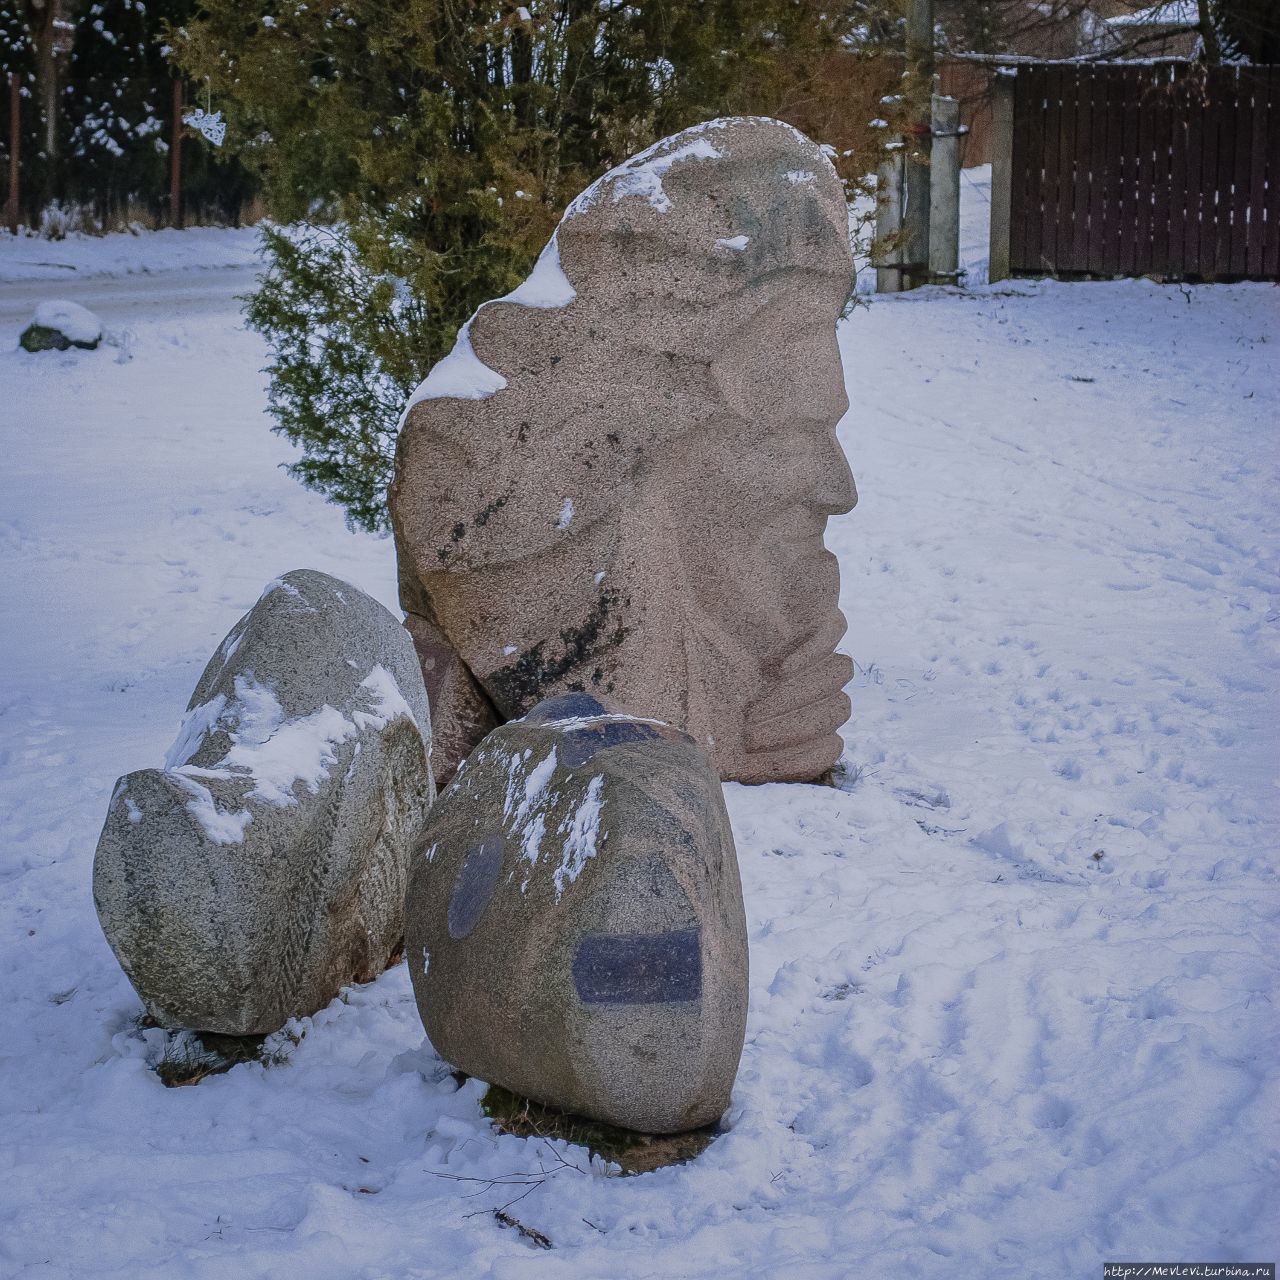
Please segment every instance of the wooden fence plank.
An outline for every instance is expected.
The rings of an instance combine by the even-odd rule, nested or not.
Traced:
[[[1266,156],[1266,140],[1272,93],[1274,68],[1248,68],[1253,107],[1250,123],[1250,186],[1247,208],[1246,251],[1245,272],[1249,275],[1258,275],[1263,271],[1264,221],[1267,189]]]
[[[1216,67],[1210,69],[1211,107],[1217,133],[1217,145],[1215,175],[1211,187],[1214,215],[1213,226],[1212,273],[1215,278],[1228,275],[1230,267],[1230,216],[1231,186],[1234,170],[1235,114],[1236,100],[1233,67]]]
[[[1131,270],[1138,276],[1151,272],[1154,183],[1154,121],[1159,107],[1155,100],[1155,86],[1148,68],[1135,68],[1132,82],[1131,109],[1137,117],[1137,150],[1134,169],[1135,173],[1134,249]]]
[[[1188,195],[1187,113],[1190,100],[1185,68],[1173,67],[1167,92],[1168,108],[1169,182],[1168,182],[1163,271],[1167,275],[1184,275],[1183,248]]]
[[[1030,216],[1031,193],[1028,172],[1030,166],[1033,68],[1020,67],[1014,79],[1013,135],[1010,186],[1011,203],[1010,216],[1010,271],[1015,274],[1025,269],[1028,256],[1027,234]]]
[[[1149,273],[1162,278],[1168,274],[1168,254],[1171,193],[1171,138],[1173,81],[1168,69],[1161,66],[1153,68],[1150,93],[1150,110],[1153,117],[1153,154]]]
[[[1131,69],[1125,67],[1119,76],[1117,86],[1122,128],[1120,156],[1121,167],[1118,258],[1117,269],[1119,274],[1131,275],[1134,269],[1135,255],[1135,233],[1137,214],[1138,112],[1133,93]]]
[[[1266,178],[1267,188],[1262,269],[1261,273],[1265,278],[1280,279],[1280,68],[1272,66],[1269,70],[1268,114],[1269,120],[1266,136]]]
[[[1201,225],[1204,210],[1204,190],[1202,178],[1204,165],[1205,108],[1199,77],[1188,75],[1186,85],[1187,154],[1184,227],[1182,250],[1182,274],[1186,277],[1195,277],[1201,274],[1200,261]]]
[[[1074,138],[1073,146],[1072,233],[1065,268],[1076,273],[1086,273],[1089,268],[1088,220],[1092,174],[1092,110],[1095,78],[1091,68],[1081,68],[1075,71],[1073,92]]]
[[[1081,68],[1066,68],[1063,76],[1061,103],[1063,142],[1059,168],[1061,222],[1058,233],[1057,271],[1070,274],[1078,271],[1075,246],[1077,233],[1076,220],[1077,203],[1087,200],[1087,177],[1080,155],[1079,117],[1081,94],[1087,91],[1087,75]]]
[[[1107,206],[1106,235],[1103,252],[1103,274],[1113,276],[1121,273],[1120,250],[1123,233],[1124,205],[1123,195],[1125,178],[1124,157],[1124,139],[1126,127],[1124,115],[1123,85],[1119,68],[1108,68],[1107,78],[1107,107],[1108,123],[1105,179],[1107,187]]]
[[[1213,280],[1226,271],[1226,252],[1230,246],[1230,219],[1226,211],[1224,187],[1229,188],[1231,183],[1231,135],[1226,104],[1235,97],[1216,67],[1208,70],[1208,104],[1204,118],[1204,166],[1201,178],[1206,218],[1201,225],[1201,272]]]
[[[1053,96],[1053,109],[1056,115],[1056,124],[1052,126],[1056,141],[1053,167],[1050,252],[1047,256],[1046,269],[1050,274],[1056,274],[1064,270],[1064,256],[1069,256],[1073,202],[1071,189],[1072,177],[1073,113],[1070,107],[1076,68],[1057,66]]]
[[[1091,173],[1089,194],[1087,271],[1096,275],[1103,273],[1106,242],[1106,223],[1109,211],[1110,179],[1107,167],[1108,159],[1108,131],[1111,126],[1107,95],[1109,80],[1106,69],[1094,67],[1092,77],[1092,120],[1090,154]]]
[[[1040,208],[1039,251],[1036,267],[1038,274],[1054,274],[1057,247],[1057,237],[1059,225],[1060,161],[1062,142],[1060,101],[1063,70],[1060,66],[1051,65],[1045,69],[1042,130],[1044,137],[1042,195]]]
[[[1199,114],[1201,168],[1199,190],[1198,242],[1195,254],[1200,278],[1212,278],[1215,272],[1216,202],[1218,158],[1218,104],[1220,100],[1219,87],[1209,75],[1205,85],[1206,102]]]
[[[1248,220],[1250,189],[1250,156],[1251,150],[1254,85],[1246,67],[1232,67],[1235,74],[1236,94],[1236,114],[1233,129],[1233,158],[1230,206],[1230,246],[1228,272],[1233,277],[1244,276],[1247,270]]]
[[[1044,128],[1045,96],[1045,69],[1036,67],[1026,81],[1027,105],[1027,168],[1024,175],[1026,185],[1025,206],[1026,213],[1024,270],[1038,272],[1042,254],[1041,223],[1041,210],[1044,197],[1044,152],[1047,140]]]

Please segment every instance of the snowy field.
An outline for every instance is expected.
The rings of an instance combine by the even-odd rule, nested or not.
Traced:
[[[269,579],[295,566],[325,569],[396,605],[391,543],[345,532],[340,513],[284,476],[288,447],[266,429],[262,343],[239,326],[234,294],[249,278],[237,243],[203,257],[138,279],[124,274],[120,247],[76,248],[76,270],[33,280],[30,246],[1,241],[0,299],[0,600],[0,972],[0,1275],[109,1278],[746,1277],[1095,1278],[1104,1259],[1275,1260],[1279,1253],[1276,956],[1277,470],[1280,329],[1275,288],[1033,283],[887,297],[854,314],[841,333],[852,407],[841,429],[862,499],[827,535],[842,564],[847,650],[857,662],[841,788],[727,786],[751,928],[749,1033],[725,1133],[695,1163],[627,1179],[578,1150],[497,1136],[424,1040],[403,965],[303,1022],[288,1058],[165,1090],[152,1070],[165,1035],[136,1027],[140,1006],[99,932],[90,892],[91,856],[116,776],[161,761],[204,660]],[[97,351],[31,356],[13,349],[35,301],[61,294],[93,305],[118,341]],[[508,1212],[552,1240],[546,1253],[496,1222],[491,1211],[521,1196]]]

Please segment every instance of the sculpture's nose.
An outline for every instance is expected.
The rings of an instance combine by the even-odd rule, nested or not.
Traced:
[[[822,367],[826,374],[826,396],[820,406],[820,422],[815,427],[814,434],[819,443],[814,452],[814,464],[816,469],[813,505],[829,516],[843,516],[858,504],[858,490],[854,483],[854,477],[835,429],[849,410],[849,394],[845,382],[845,372],[836,335],[832,334],[830,347]]]
[[[815,451],[815,483],[812,489],[812,505],[827,516],[844,514],[852,510],[858,499],[854,478],[848,461],[833,428],[828,428],[822,435],[822,446]]]

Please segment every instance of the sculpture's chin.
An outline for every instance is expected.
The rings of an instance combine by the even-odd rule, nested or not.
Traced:
[[[838,733],[831,733],[806,742],[772,750],[746,753],[729,779],[748,784],[775,782],[815,783],[822,781],[838,761],[843,750],[843,741]]]
[[[852,676],[852,663],[846,655],[832,653],[819,664],[782,680],[746,711],[743,739],[746,748],[741,759],[733,762],[725,774],[743,782],[782,781],[815,781],[828,771],[837,761],[844,747],[838,731],[850,716],[850,702],[843,688]]]

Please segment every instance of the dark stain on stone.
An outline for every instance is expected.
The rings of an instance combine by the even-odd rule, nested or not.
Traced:
[[[452,541],[455,543],[459,542],[466,534],[466,527],[464,522],[456,522],[452,528],[450,536]]]
[[[481,511],[474,516],[474,524],[478,527],[483,527],[488,521],[490,517],[505,506],[509,495],[504,495],[491,502]],[[455,529],[461,527],[455,525]]]
[[[610,612],[619,608],[620,596],[617,590],[605,587],[580,626],[560,630],[561,652],[553,657],[547,653],[547,641],[543,640],[524,652],[512,663],[490,674],[484,682],[496,705],[508,716],[520,715],[542,699],[546,690],[552,685],[574,675],[606,649],[620,645],[630,631],[620,617],[610,628]]]
[[[567,719],[588,718],[608,715],[608,709],[596,699],[587,694],[579,692],[555,696],[540,703],[525,718],[527,723],[536,724],[545,724]]]
[[[576,768],[591,761],[598,753],[615,747],[654,740],[662,736],[655,726],[624,720],[607,720],[598,724],[566,732],[559,748],[559,758],[561,763],[570,768]]]
[[[447,926],[450,937],[456,941],[467,937],[479,922],[496,886],[503,862],[504,840],[499,833],[491,833],[468,852],[457,875],[447,911]]]
[[[701,997],[701,962],[700,929],[694,928],[651,934],[588,934],[579,942],[572,965],[573,980],[579,998],[586,1004],[651,1004],[694,1001]]]

